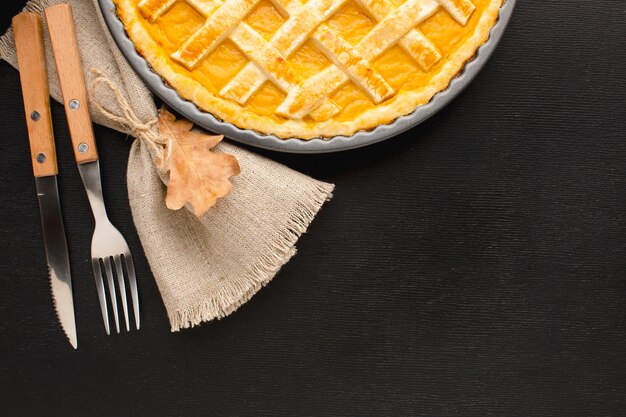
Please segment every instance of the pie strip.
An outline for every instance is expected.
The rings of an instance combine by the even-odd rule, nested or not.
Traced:
[[[440,4],[458,23],[462,25],[466,25],[473,12],[475,8],[474,4],[469,0],[437,0]]]
[[[186,0],[188,4],[189,4],[193,7],[201,14],[205,17],[209,16],[218,8],[224,3],[220,0]]]
[[[257,4],[258,0],[226,0],[207,20],[202,27],[191,36],[171,57],[189,69],[192,69],[234,30],[238,27],[243,18],[250,12],[253,7]]]
[[[390,97],[395,93],[392,87],[389,86],[381,75],[377,73],[363,55],[363,51],[356,48],[343,39],[334,31],[326,25],[321,25],[316,32],[314,38],[316,43],[335,64],[347,74],[363,91],[367,93],[374,102],[378,103]]]
[[[441,59],[441,55],[433,44],[417,29],[411,29],[399,42],[400,47],[412,57],[420,66],[423,70],[427,71],[436,63]],[[380,21],[384,19],[386,15],[393,11],[397,7],[389,0],[357,0],[360,6],[370,13],[376,21]]]
[[[153,22],[173,5],[177,0],[142,0],[138,3],[138,7],[142,14],[149,20]]]

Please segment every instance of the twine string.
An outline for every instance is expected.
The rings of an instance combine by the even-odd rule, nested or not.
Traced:
[[[96,68],[92,68],[91,73],[95,76],[90,85],[92,93],[91,97],[94,108],[109,120],[121,126],[132,136],[142,140],[153,148],[157,155],[163,157],[164,150],[167,153],[168,145],[168,139],[156,133],[154,128],[157,123],[157,118],[144,123],[136,114],[128,101],[117,86],[102,72]],[[118,111],[113,110],[102,103],[96,93],[98,86],[106,88],[109,92],[113,94]]]

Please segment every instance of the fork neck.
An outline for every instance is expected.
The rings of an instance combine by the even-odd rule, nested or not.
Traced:
[[[78,167],[88,198],[92,211],[96,225],[103,221],[108,221],[108,217],[105,208],[102,190],[99,165],[98,160],[97,161],[79,164]]]

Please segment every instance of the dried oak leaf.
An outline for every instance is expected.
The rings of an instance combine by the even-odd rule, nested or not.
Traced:
[[[210,150],[222,140],[223,136],[215,136],[189,131],[194,124],[184,119],[176,120],[175,116],[166,110],[159,110],[158,127],[160,135],[168,141],[166,152],[170,158],[156,160],[156,164],[167,165],[159,167],[169,172],[169,182],[167,188],[166,205],[169,209],[178,210],[188,203],[193,207],[194,214],[199,217],[215,204],[217,199],[228,194],[233,189],[229,177],[239,174],[240,170],[239,164],[233,155],[214,152]]]

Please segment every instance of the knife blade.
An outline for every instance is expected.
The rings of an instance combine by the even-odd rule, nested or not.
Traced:
[[[47,69],[46,70],[42,22],[40,16],[34,13],[25,12],[14,17],[12,21],[29,138],[32,162],[40,210],[44,242],[53,302],[58,319],[71,345],[77,349],[77,333],[76,329],[69,258],[60,205],[57,181],[58,170],[50,110]]]

